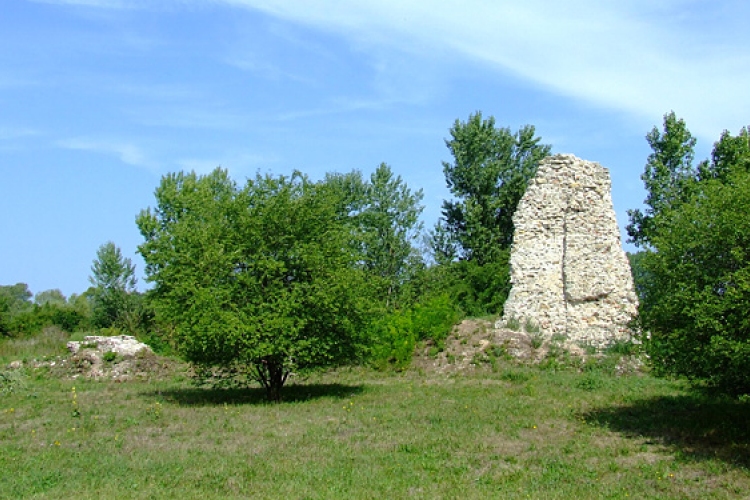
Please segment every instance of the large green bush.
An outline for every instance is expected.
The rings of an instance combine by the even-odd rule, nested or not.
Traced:
[[[378,319],[372,326],[373,347],[372,352],[372,364],[380,369],[390,369],[403,370],[410,365],[418,341],[430,341],[439,349],[443,349],[445,340],[453,327],[460,317],[460,313],[448,295],[440,294],[426,299],[410,308],[402,310],[397,310]]]
[[[643,265],[649,276],[643,284],[647,301],[641,311],[641,321],[651,335],[650,350],[656,372],[683,375],[692,379],[703,380],[727,392],[741,394],[750,391],[750,260],[750,173],[738,173],[724,182],[717,180],[705,181],[689,201],[655,219],[660,229],[653,241],[656,250],[643,255]]]

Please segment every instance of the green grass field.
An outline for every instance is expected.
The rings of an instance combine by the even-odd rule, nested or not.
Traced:
[[[28,369],[0,395],[0,498],[479,498],[747,498],[750,494],[750,403],[712,398],[693,392],[682,383],[645,376],[616,377],[604,371],[546,370],[506,362],[497,363],[493,370],[451,376],[417,373],[385,374],[363,369],[341,370],[289,383],[283,404],[266,404],[261,389],[230,390],[198,389],[180,371],[159,380],[119,383],[55,377],[46,369]],[[3,366],[23,349],[7,345],[0,353]]]

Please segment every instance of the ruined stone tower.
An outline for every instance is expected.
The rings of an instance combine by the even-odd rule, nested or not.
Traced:
[[[503,324],[512,319],[537,326],[546,338],[561,334],[569,340],[601,346],[630,335],[627,324],[637,312],[638,301],[635,294],[629,262],[622,248],[611,196],[611,183],[608,170],[593,162],[584,161],[572,155],[557,155],[546,158],[540,163],[536,177],[531,180],[513,218],[515,230],[510,260],[512,289],[504,307]]]

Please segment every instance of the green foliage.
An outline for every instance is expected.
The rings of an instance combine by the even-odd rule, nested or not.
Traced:
[[[362,244],[364,245],[365,267],[369,274],[378,277],[384,283],[386,306],[394,304],[403,284],[410,279],[415,266],[419,266],[419,258],[412,244],[422,227],[419,217],[423,209],[420,203],[423,197],[421,189],[413,194],[399,176],[395,177],[387,164],[381,164],[371,176],[370,183],[366,186],[365,197],[366,205],[358,217],[363,230]]]
[[[544,338],[541,334],[536,334],[531,336],[530,340],[530,344],[533,349],[538,349],[542,346],[544,342]]]
[[[4,395],[13,393],[23,389],[26,387],[26,380],[23,372],[19,369],[15,369],[11,370],[0,370],[0,394]]]
[[[377,369],[393,369],[398,371],[408,368],[413,357],[417,339],[413,325],[412,311],[396,310],[380,318],[372,324],[373,347],[371,353],[371,362]]]
[[[648,252],[648,249],[633,253],[627,252],[626,254],[628,258],[635,290],[641,305],[649,303],[649,299],[645,296],[648,289],[647,282],[649,278],[649,275],[643,265],[643,259]]]
[[[14,318],[19,315],[29,310],[32,306],[30,299],[32,295],[25,283],[18,283],[14,285],[6,285],[0,286],[0,337],[5,336],[10,336],[16,334],[16,325],[14,325]]]
[[[498,252],[498,260],[482,265],[475,261],[469,260],[461,260],[453,262],[448,262],[433,266],[425,270],[423,278],[426,282],[422,285],[428,293],[443,293],[450,297],[455,306],[462,311],[463,315],[471,317],[480,317],[499,314],[510,290],[509,250]]]
[[[540,143],[533,126],[527,125],[514,134],[509,128],[497,128],[493,116],[483,120],[481,112],[476,112],[465,122],[456,121],[450,131],[451,139],[445,141],[454,159],[453,163],[443,162],[443,168],[447,184],[455,200],[443,202],[443,217],[437,228],[434,240],[434,248],[440,259],[451,260],[457,258],[476,261],[480,265],[497,261],[501,258],[497,253],[509,248],[513,237],[512,216],[531,178],[535,175],[539,161],[550,153],[551,147]]]
[[[67,301],[64,295],[57,289],[41,292],[36,295],[33,303],[29,300],[32,296],[26,284],[21,283],[11,286],[0,286],[0,336],[25,336],[39,334],[44,328],[55,325],[66,331],[71,332],[88,326],[88,311],[80,308],[78,304]]]
[[[164,176],[156,191],[157,207],[142,212],[136,221],[146,241],[138,248],[146,262],[148,280],[154,283],[153,301],[163,322],[173,328],[174,341],[181,356],[197,365],[225,367],[244,365],[267,390],[270,399],[279,400],[280,390],[290,373],[359,361],[366,343],[363,333],[368,310],[364,272],[356,265],[361,256],[351,246],[351,235],[355,229],[348,218],[341,216],[341,198],[323,184],[314,184],[298,172],[289,177],[257,176],[240,189],[221,168],[206,176],[181,173]]]
[[[84,328],[88,325],[88,318],[79,311],[72,307],[65,304],[60,304],[53,302],[48,302],[43,305],[34,304],[31,309],[22,312],[14,316],[9,323],[9,328],[14,336],[26,336],[40,333],[45,328],[51,326],[57,326],[68,332],[72,332]]]
[[[349,225],[354,229],[352,245],[361,254],[360,263],[367,273],[372,295],[390,310],[410,304],[413,298],[409,293],[409,282],[422,266],[422,259],[413,244],[422,229],[422,224],[418,219],[424,207],[420,204],[423,197],[422,191],[412,192],[400,177],[395,175],[387,164],[381,163],[366,182],[359,171],[343,174],[327,174],[322,188],[333,192],[338,210]]]
[[[505,326],[509,329],[516,332],[520,331],[521,327],[521,324],[519,319],[514,317],[511,317],[507,319],[506,324]]]
[[[632,341],[633,340],[619,340],[609,344],[604,351],[607,354],[611,354],[625,356],[632,356],[640,354],[642,351],[643,345]]]
[[[744,368],[750,359],[750,330],[746,312],[750,303],[750,263],[747,214],[750,210],[750,138],[746,127],[735,137],[725,131],[714,145],[711,160],[704,161],[695,169],[692,164],[695,141],[682,121],[670,113],[665,115],[663,133],[654,128],[647,138],[653,152],[649,157],[643,177],[648,193],[645,213],[630,210],[631,222],[628,229],[632,241],[648,249],[630,256],[635,285],[641,302],[638,325],[651,336],[647,346],[656,373],[683,375],[695,380],[701,380],[726,392],[739,393],[750,391],[750,378]]]
[[[44,291],[35,294],[34,299],[34,304],[41,306],[48,304],[53,304],[61,306],[67,304],[67,300],[64,294],[58,289],[52,289]]]
[[[540,329],[538,325],[530,318],[526,318],[525,322],[524,323],[524,331],[527,333],[534,334],[538,334],[540,333]]]
[[[696,176],[696,171],[692,164],[696,140],[688,130],[684,121],[676,117],[674,111],[664,115],[663,132],[654,127],[646,137],[652,152],[648,158],[645,170],[641,177],[647,191],[646,206],[645,213],[638,209],[628,211],[631,223],[626,227],[631,241],[638,246],[648,246],[659,229],[654,219],[661,213],[682,203],[690,194],[690,188]]]
[[[96,258],[91,267],[92,275],[88,278],[93,286],[87,293],[91,300],[92,323],[95,327],[102,328],[116,327],[121,328],[130,334],[135,335],[147,328],[150,318],[144,303],[143,296],[136,291],[135,267],[132,263],[131,259],[123,257],[121,250],[112,242],[107,242],[98,249]]]
[[[0,294],[0,337],[9,336],[11,332],[10,325],[9,302],[10,302],[8,298]]]
[[[445,142],[453,157],[453,163],[443,162],[443,168],[447,184],[454,198],[443,202],[443,215],[431,235],[430,246],[439,265],[447,268],[441,274],[443,289],[448,292],[467,315],[476,316],[499,313],[510,289],[508,258],[513,236],[512,217],[530,179],[535,175],[539,162],[550,153],[552,147],[540,143],[533,126],[526,125],[514,134],[509,128],[497,128],[493,116],[485,120],[478,111],[465,122],[456,121],[450,130],[451,138]]]
[[[449,296],[445,294],[440,294],[426,299],[416,304],[413,309],[412,322],[412,327],[418,340],[430,340],[440,349],[444,348],[444,343],[454,326],[460,318],[460,313]]]
[[[409,309],[395,311],[382,317],[373,324],[373,335],[374,343],[371,355],[372,364],[381,370],[387,368],[401,370],[408,368],[411,362],[417,341],[430,340],[437,351],[444,349],[445,341],[451,330],[460,317],[459,311],[447,295],[442,294],[428,298]]]
[[[4,303],[3,307],[11,316],[29,309],[32,304],[31,300],[32,294],[25,283],[18,283],[14,285],[6,285],[0,286],[0,302]]]
[[[714,144],[711,161],[705,161],[700,164],[698,168],[698,176],[700,180],[708,180],[712,179],[724,182],[735,172],[750,172],[750,133],[747,127],[743,127],[737,136],[732,136],[726,129],[722,134],[718,142]]]
[[[648,301],[641,311],[641,323],[651,335],[649,349],[656,373],[673,373],[701,380],[732,393],[750,393],[750,374],[747,370],[750,353],[750,262],[750,175],[741,168],[724,181],[713,179],[702,181],[691,198],[676,208],[661,214],[654,220],[659,230],[652,241],[656,251],[647,253],[643,258],[643,265],[648,273],[645,296]]]

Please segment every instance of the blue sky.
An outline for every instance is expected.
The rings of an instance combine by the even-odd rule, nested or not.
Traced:
[[[442,200],[448,196],[440,162],[450,160],[444,141],[453,122],[478,110],[513,129],[530,123],[555,152],[571,153],[609,168],[613,179],[613,200],[621,227],[626,223],[626,209],[639,207],[645,196],[640,178],[649,150],[643,136],[671,109],[684,119],[698,140],[697,159],[705,158],[724,128],[735,134],[750,121],[750,60],[745,23],[750,17],[750,3],[743,0],[518,1],[314,0],[7,0],[0,17],[0,284],[27,283],[34,293],[57,287],[67,294],[84,292],[97,247],[111,239],[144,271],[136,250],[142,239],[133,221],[140,210],[154,204],[153,193],[163,173],[180,170],[207,172],[221,165],[240,181],[258,171],[285,175],[298,168],[317,180],[330,171],[371,170],[384,161],[414,189],[424,189],[424,225],[431,228],[438,219]]]

